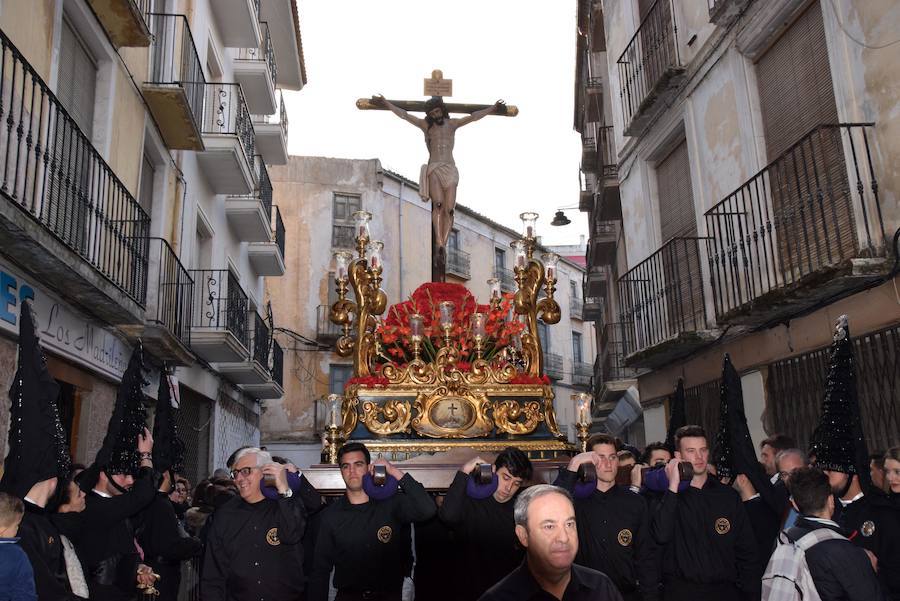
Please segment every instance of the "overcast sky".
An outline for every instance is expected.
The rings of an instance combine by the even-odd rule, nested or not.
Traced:
[[[549,227],[555,209],[578,205],[579,136],[573,129],[573,103],[576,3],[572,0],[529,0],[513,3],[489,0],[299,0],[301,34],[309,82],[302,91],[285,94],[290,123],[289,148],[290,154],[362,159],[379,158],[385,167],[417,182],[420,166],[428,160],[422,132],[386,111],[361,111],[355,108],[355,99],[381,93],[390,99],[423,100],[423,79],[439,68],[453,83],[452,102],[489,104],[501,98],[521,110],[516,118],[489,116],[458,131],[454,155],[460,174],[458,202],[520,231],[519,212],[532,209],[540,213],[539,231],[546,244],[578,243],[579,235],[587,232],[587,217],[575,208],[565,212],[574,222],[566,227]]]

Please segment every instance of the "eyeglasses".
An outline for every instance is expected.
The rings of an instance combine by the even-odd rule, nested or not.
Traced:
[[[259,469],[258,467],[246,467],[239,469],[230,471],[232,479],[236,480],[239,475],[244,477],[248,477],[253,471]]]

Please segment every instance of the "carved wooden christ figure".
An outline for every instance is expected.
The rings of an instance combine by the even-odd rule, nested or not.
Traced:
[[[432,280],[444,282],[446,265],[446,248],[453,225],[459,176],[452,153],[455,142],[455,133],[458,128],[492,114],[497,115],[515,116],[518,112],[515,107],[508,107],[501,99],[491,105],[445,104],[442,95],[434,95],[426,102],[404,101],[390,101],[379,95],[356,102],[360,109],[387,109],[422,130],[429,153],[429,162],[420,169],[419,193],[423,200],[432,202],[433,245],[433,259]],[[440,71],[434,71],[432,79],[426,79],[425,89],[427,93],[449,95],[451,80],[443,80]],[[450,118],[450,112],[469,113],[464,118]],[[409,111],[424,111],[425,117],[421,118],[411,115]]]

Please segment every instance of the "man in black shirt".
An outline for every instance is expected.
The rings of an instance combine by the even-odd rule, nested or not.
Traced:
[[[347,489],[345,495],[322,512],[308,599],[312,601],[326,601],[328,597],[331,571],[335,571],[334,584],[338,591],[336,601],[374,600],[385,601],[400,601],[403,581],[409,574],[412,562],[410,528],[411,522],[424,521],[435,515],[436,507],[422,485],[385,460],[380,459],[371,465],[369,451],[363,444],[353,442],[343,445],[338,452],[338,464]],[[385,465],[388,475],[397,480],[402,490],[383,500],[370,499],[363,487],[363,477],[372,471],[374,465]]]
[[[299,495],[293,494],[287,480],[285,466],[272,462],[270,453],[251,446],[237,453],[231,474],[237,485],[239,496],[231,499],[218,509],[208,535],[201,584],[201,600],[206,601],[293,601],[301,597],[305,587],[301,539],[305,528],[306,513]],[[269,499],[264,496],[260,486],[264,478],[274,481],[279,499]]]
[[[610,577],[626,601],[656,601],[659,597],[659,581],[658,548],[649,533],[649,514],[646,499],[626,488],[615,484],[618,467],[618,444],[612,436],[600,434],[591,437],[588,441],[589,452],[579,454],[570,461],[568,467],[561,470],[555,484],[574,493],[578,468],[585,463],[594,463],[597,475],[596,487],[589,497],[575,500],[579,540],[579,551],[575,562],[602,572]]]
[[[479,456],[466,463],[456,475],[438,512],[440,519],[451,528],[454,535],[460,562],[461,574],[456,583],[456,601],[475,601],[483,593],[521,563],[524,553],[517,541],[513,513],[515,496],[524,481],[532,477],[532,465],[527,456],[520,450],[514,447],[508,447],[497,456],[493,468],[497,478],[498,486],[494,494],[482,499],[471,498],[466,491],[471,472],[480,464],[485,463]]]
[[[482,596],[479,601],[622,601],[621,596],[610,579],[605,575],[593,569],[573,564],[579,547],[575,510],[570,496],[563,488],[547,485],[536,485],[524,490],[516,500],[515,511],[516,535],[526,551],[526,559],[522,564]]]
[[[756,542],[745,511],[737,492],[723,485],[708,474],[709,449],[705,432],[700,426],[689,425],[681,427],[675,434],[676,456],[666,467],[669,489],[662,498],[651,520],[651,531],[657,543],[663,546],[663,582],[666,601],[713,599],[720,601],[760,599],[760,582],[756,573]],[[678,463],[683,460],[692,462],[694,476],[689,487],[678,493],[679,478]]]

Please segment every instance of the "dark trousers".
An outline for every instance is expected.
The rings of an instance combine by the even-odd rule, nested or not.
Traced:
[[[401,601],[402,595],[402,591],[353,591],[339,590],[334,601]]]
[[[696,583],[678,579],[667,579],[664,588],[664,601],[695,601],[708,599],[718,601],[741,601],[741,596],[737,587],[732,583]]]

